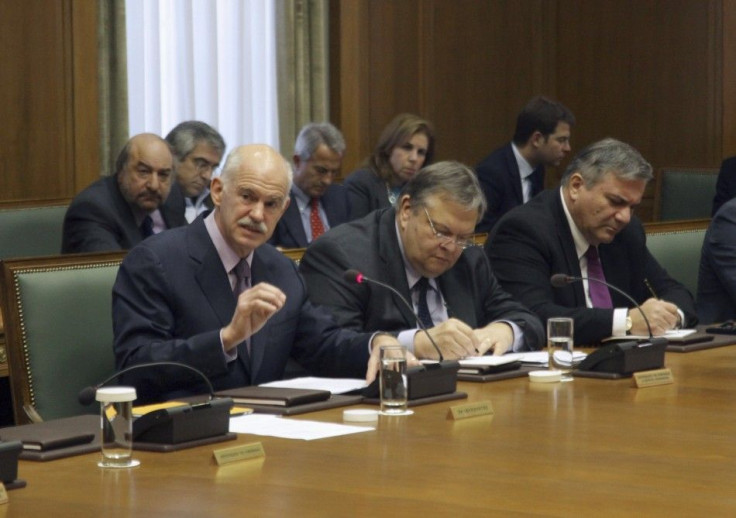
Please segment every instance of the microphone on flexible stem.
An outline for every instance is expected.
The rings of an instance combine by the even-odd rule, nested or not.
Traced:
[[[604,285],[622,295],[636,307],[642,316],[647,326],[649,337],[649,341],[651,345],[656,345],[662,343],[666,344],[667,340],[661,337],[657,338],[654,337],[652,331],[648,318],[634,298],[619,288],[609,283],[602,280],[589,277],[582,277],[570,276],[562,273],[552,274],[550,280],[552,287],[560,288],[572,283],[586,280],[596,282]]]
[[[149,368],[163,366],[171,366],[184,368],[193,372],[203,379],[208,387],[210,392],[209,399],[212,400],[214,393],[214,389],[210,381],[204,373],[197,369],[189,365],[180,362],[166,361],[161,361],[157,362],[152,362],[137,364],[123,369],[115,373],[97,385],[85,387],[78,393],[78,400],[80,404],[87,406],[91,404],[95,399],[97,389],[107,384],[118,377],[131,371],[143,368]]]
[[[348,282],[355,282],[359,284],[366,282],[378,285],[389,290],[397,296],[413,315],[419,327],[425,334],[438,354],[439,358],[439,362],[443,362],[444,359],[440,349],[429,333],[426,327],[416,314],[413,308],[405,298],[396,289],[389,285],[379,281],[366,277],[360,272],[353,269],[345,270],[344,277]]]

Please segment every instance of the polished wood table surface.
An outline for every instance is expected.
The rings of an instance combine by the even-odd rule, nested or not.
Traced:
[[[669,516],[736,516],[736,347],[731,346],[685,354],[667,353],[666,360],[676,379],[672,385],[635,389],[630,379],[613,381],[580,378],[565,384],[532,384],[525,378],[482,384],[460,383],[471,401],[491,400],[496,414],[456,421],[447,418],[448,408],[463,401],[417,407],[410,417],[381,417],[375,431],[309,442],[243,435],[236,442],[263,442],[266,458],[217,467],[211,454],[214,448],[235,445],[235,441],[168,454],[136,452],[142,466],[131,470],[105,471],[96,467],[97,453],[45,463],[21,461],[18,474],[28,482],[27,488],[9,491],[10,502],[0,507],[0,517],[86,516],[459,516]],[[341,408],[297,417],[341,423]]]

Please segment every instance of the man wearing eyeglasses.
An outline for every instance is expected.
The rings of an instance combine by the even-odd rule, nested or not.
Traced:
[[[634,208],[641,202],[646,185],[653,177],[651,166],[636,149],[623,142],[609,138],[592,144],[575,157],[564,173],[559,189],[545,191],[526,204],[509,211],[493,229],[485,246],[485,250],[502,285],[544,320],[553,317],[573,317],[575,344],[593,345],[610,336],[649,335],[648,326],[640,311],[634,309],[628,299],[603,285],[601,281],[610,283],[633,297],[647,316],[653,333],[658,335],[678,327],[691,327],[697,323],[692,296],[684,286],[669,276],[647,249],[645,233],[641,223],[633,214]],[[586,279],[560,287],[552,287],[550,277],[558,273]]]
[[[347,269],[359,270],[364,276],[391,285],[413,304],[414,311],[437,343],[447,360],[489,353],[499,355],[509,351],[535,350],[541,348],[544,333],[540,322],[533,314],[500,288],[481,249],[471,243],[475,226],[485,210],[485,199],[473,171],[458,162],[440,162],[420,170],[404,187],[394,207],[376,211],[362,218],[338,227],[310,245],[300,264],[300,270],[306,281],[310,299],[331,309],[342,326],[364,331],[387,331],[397,334],[399,341],[420,358],[437,359],[437,354],[424,333],[418,333],[416,318],[388,289],[368,283],[358,285],[343,277]]]
[[[270,241],[272,245],[284,248],[303,248],[331,228],[350,220],[350,214],[347,190],[342,186],[332,182],[339,175],[346,146],[341,132],[331,123],[309,123],[302,128],[296,140],[293,158],[294,168],[294,181],[290,193],[291,203],[278,224]]]
[[[184,215],[164,205],[171,189],[173,173],[171,150],[167,142],[158,135],[144,133],[132,137],[123,148],[116,161],[114,174],[94,182],[75,197],[65,215],[63,226],[62,253],[69,253],[128,250],[147,237],[169,228],[186,225]]]
[[[223,137],[213,128],[204,122],[191,120],[182,122],[172,129],[166,137],[166,141],[170,143],[174,156],[174,164],[177,182],[174,186],[166,204],[176,211],[183,212],[187,222],[191,223],[198,215],[213,208],[209,187],[212,176],[219,166],[225,151],[226,146]]]

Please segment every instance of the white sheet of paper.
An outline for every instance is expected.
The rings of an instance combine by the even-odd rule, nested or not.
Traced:
[[[680,329],[678,330],[671,330],[667,331],[663,334],[655,335],[655,337],[673,338],[683,338],[688,336],[696,332],[696,329]],[[613,341],[630,340],[645,340],[649,338],[649,335],[628,335],[622,336],[609,337],[601,341],[603,342]]]
[[[514,362],[519,360],[511,355],[503,355],[501,356],[481,356],[469,357],[459,360],[460,366],[466,368],[490,366],[496,366]]]
[[[262,384],[260,386],[303,389],[328,390],[333,394],[341,394],[356,390],[360,390],[366,386],[365,379],[341,378],[307,377],[303,377],[286,380],[280,380]]]
[[[289,439],[313,440],[363,432],[372,431],[373,427],[356,426],[295,419],[288,419],[278,416],[262,414],[252,414],[230,418],[229,431],[241,434],[249,434],[278,437]]]

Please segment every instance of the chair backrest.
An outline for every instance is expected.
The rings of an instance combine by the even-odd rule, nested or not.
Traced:
[[[689,222],[673,223],[645,223],[647,238],[647,246],[649,250],[662,267],[666,269],[671,277],[685,285],[694,297],[697,292],[697,284],[702,245],[709,223],[708,219],[702,219]]]
[[[16,425],[31,422],[24,407],[30,404],[44,420],[96,412],[97,408],[81,406],[76,395],[85,387],[98,383],[114,372],[111,290],[125,252],[84,254],[3,261],[0,280],[10,380]]]
[[[67,205],[57,205],[26,208],[17,208],[0,210],[0,259],[57,255],[61,252],[63,221],[67,209]]]
[[[701,219],[710,217],[718,173],[718,169],[683,169],[665,168],[660,171],[655,188],[655,201],[656,219],[662,221]]]

